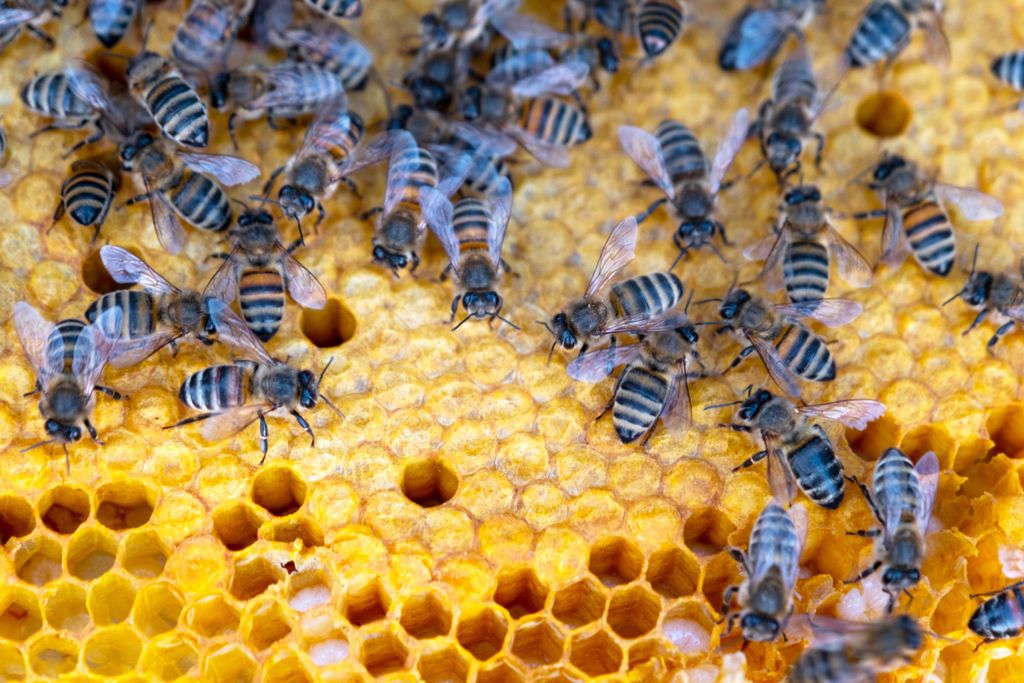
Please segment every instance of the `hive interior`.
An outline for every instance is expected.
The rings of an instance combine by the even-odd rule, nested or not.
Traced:
[[[373,169],[358,176],[363,201],[341,190],[327,206],[329,218],[298,257],[318,275],[333,299],[325,311],[303,313],[292,303],[269,352],[317,367],[335,358],[322,388],[346,416],[340,420],[322,406],[310,415],[317,447],[290,420],[272,419],[270,453],[262,468],[254,429],[224,442],[207,443],[194,428],[160,430],[186,414],[175,395],[184,376],[229,356],[228,349],[187,346],[125,371],[108,370],[105,383],[131,395],[120,403],[99,398],[94,421],[107,446],[83,442],[72,447],[70,476],[59,449],[19,450],[41,438],[36,402],[22,397],[34,381],[9,322],[13,302],[25,298],[51,319],[81,316],[91,299],[110,287],[95,251],[106,242],[131,247],[173,282],[200,286],[213,274],[217,237],[190,229],[186,252],[175,258],[161,253],[145,206],[112,210],[98,242],[66,220],[46,231],[69,162],[60,158],[77,134],[26,135],[41,124],[16,101],[25,76],[99,50],[74,8],[60,25],[59,50],[48,51],[26,36],[6,50],[0,83],[15,184],[0,194],[0,321],[0,443],[4,484],[0,498],[0,671],[7,681],[68,674],[73,680],[409,680],[508,683],[527,680],[777,680],[802,647],[799,641],[738,649],[717,622],[723,591],[742,577],[723,547],[744,546],[754,519],[770,496],[762,467],[731,473],[759,445],[747,436],[715,427],[728,413],[701,410],[765,379],[756,358],[727,375],[693,382],[694,428],[656,432],[647,448],[618,444],[608,419],[595,422],[613,383],[575,384],[567,378],[561,352],[547,365],[548,335],[535,323],[581,292],[611,224],[657,198],[616,144],[615,128],[624,122],[652,129],[663,117],[681,118],[711,147],[738,106],[756,107],[763,95],[759,74],[724,75],[709,66],[727,17],[740,7],[733,1],[698,22],[661,61],[629,78],[632,63],[590,101],[595,138],[573,152],[571,171],[543,169],[527,159],[515,165],[515,205],[505,255],[516,275],[505,279],[506,314],[524,330],[473,324],[447,331],[450,285],[436,283],[443,252],[430,242],[419,277],[396,278],[369,264],[370,224],[356,217],[383,195],[383,171]],[[962,285],[964,273],[931,279],[910,262],[850,295],[867,309],[853,325],[828,333],[841,368],[834,384],[808,388],[808,401],[877,397],[889,411],[862,433],[848,433],[847,470],[863,477],[886,446],[899,446],[914,457],[934,449],[944,468],[922,581],[908,610],[954,643],[930,638],[913,665],[889,676],[890,680],[1001,678],[1024,667],[1018,640],[973,651],[974,637],[958,642],[976,602],[968,595],[1007,584],[1003,562],[1024,546],[1021,456],[1024,452],[1024,406],[1019,401],[1024,335],[1012,332],[991,355],[984,349],[992,324],[962,338],[972,315],[961,303],[939,305]],[[850,211],[878,206],[868,191],[846,183],[885,148],[906,153],[952,183],[978,187],[1002,199],[1007,211],[998,222],[971,224],[954,215],[962,258],[979,241],[985,267],[1013,271],[1022,248],[1022,115],[992,112],[1014,98],[986,73],[990,58],[1024,40],[1007,18],[1024,12],[1024,2],[956,4],[946,13],[953,59],[947,68],[926,64],[917,39],[880,90],[875,73],[850,74],[820,124],[829,139],[822,172],[807,171],[837,208]],[[868,506],[852,490],[837,513],[812,508],[797,609],[857,618],[877,615],[885,604],[876,584],[843,586],[869,559],[870,543],[844,534],[870,524]],[[356,30],[378,55],[386,80],[398,81],[408,61],[396,53],[424,4],[369,0]],[[778,201],[774,178],[763,172],[722,196],[720,211],[731,239],[744,247],[766,233]],[[731,268],[705,252],[685,260],[676,272],[703,297],[721,295],[738,266],[741,280],[754,278],[758,267],[730,249]],[[265,176],[295,149],[302,131],[269,131],[263,122],[248,122],[240,129],[241,156],[260,163]],[[674,259],[670,219],[661,211],[642,226],[634,273],[663,269]],[[856,20],[856,8],[835,7],[811,28],[811,53],[827,70]],[[838,229],[873,261],[878,255],[881,224],[837,221]],[[722,369],[739,349],[734,342],[706,334],[701,347],[707,365]],[[165,51],[182,7],[158,5],[152,44]],[[353,107],[371,122],[383,113],[373,89],[353,96]],[[231,153],[224,117],[215,116],[216,152]],[[759,152],[751,142],[736,161],[737,173],[751,169]]]

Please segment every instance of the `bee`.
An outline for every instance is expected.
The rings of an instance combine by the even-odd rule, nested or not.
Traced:
[[[139,10],[141,4],[140,0],[89,0],[88,9],[88,15],[94,34],[101,44],[108,49],[115,47],[124,37],[135,18]]]
[[[223,68],[239,29],[244,25],[253,9],[254,0],[197,0],[191,4],[174,34],[170,49],[171,56],[184,70],[194,73],[208,73],[219,67]]]
[[[661,55],[679,39],[685,25],[689,20],[687,6],[679,0],[639,0],[636,16],[637,32],[645,54],[645,61],[650,61]]]
[[[444,48],[477,53],[482,51],[492,38],[492,30],[496,30],[517,45],[522,46],[529,43],[550,45],[562,36],[549,26],[528,16],[517,13],[519,2],[515,0],[441,0],[435,11],[421,17],[421,31],[424,46],[428,49]]]
[[[208,295],[228,303],[238,297],[243,318],[255,335],[263,342],[269,341],[278,331],[284,312],[284,294],[286,287],[293,300],[306,308],[321,309],[327,304],[327,295],[322,285],[312,273],[295,259],[292,253],[301,243],[297,241],[288,247],[282,245],[276,225],[270,213],[264,210],[246,208],[228,234],[232,248],[230,253],[217,255],[225,260],[211,280],[207,290]]]
[[[749,70],[773,59],[791,34],[803,40],[803,31],[824,5],[824,0],[759,0],[759,2],[746,5],[734,18],[721,44],[718,59],[719,67],[724,71]]]
[[[870,492],[864,484],[857,482],[882,528],[853,532],[857,535],[876,539],[875,560],[855,578],[847,583],[856,583],[885,567],[882,576],[883,588],[890,598],[887,611],[891,612],[900,593],[907,592],[919,582],[925,547],[925,535],[935,499],[939,475],[939,462],[934,452],[925,453],[915,466],[905,454],[896,448],[888,448],[875,465]]]
[[[912,28],[924,28],[931,52],[949,57],[949,47],[942,23],[942,16],[945,6],[945,0],[872,0],[864,12],[855,28],[844,51],[845,62],[851,67],[858,68],[869,66],[883,60],[890,65],[910,42]]]
[[[788,396],[800,396],[798,380],[825,382],[835,380],[835,362],[825,342],[796,319],[800,317],[812,318],[830,327],[837,327],[848,323],[858,317],[863,310],[861,304],[845,299],[824,299],[786,304],[773,304],[741,288],[730,290],[720,304],[719,313],[725,324],[718,328],[718,334],[728,331],[736,332],[744,342],[749,343],[730,364],[730,370],[752,353],[757,352],[771,377]]]
[[[1002,215],[1003,207],[998,200],[979,191],[938,182],[926,176],[915,163],[901,156],[885,152],[873,168],[872,180],[867,186],[880,194],[885,204],[884,209],[853,214],[853,218],[860,219],[884,217],[881,260],[892,267],[898,266],[905,259],[908,246],[920,266],[932,273],[943,277],[949,274],[955,262],[956,252],[955,231],[942,203],[955,203],[968,220],[989,220]]]
[[[466,79],[469,67],[467,54],[463,51],[449,48],[423,48],[417,55],[413,68],[403,76],[402,84],[411,96],[416,109],[444,112],[450,107],[456,93],[460,90]]]
[[[95,242],[116,194],[120,187],[120,173],[112,169],[102,161],[94,159],[73,161],[71,168],[71,174],[61,185],[60,200],[53,214],[54,225],[66,213],[79,225],[94,228],[92,241]]]
[[[15,304],[13,314],[15,327],[20,342],[36,376],[35,392],[40,393],[39,410],[44,420],[44,428],[48,439],[28,448],[59,442],[64,449],[67,471],[70,467],[66,445],[81,440],[84,429],[97,444],[103,444],[89,419],[95,404],[94,392],[98,390],[119,401],[121,394],[97,383],[117,340],[104,335],[104,329],[119,329],[120,311],[108,311],[99,322],[89,325],[76,320],[67,320],[54,324],[47,321],[28,303],[22,301]]]
[[[971,595],[972,598],[985,597],[989,598],[976,608],[968,622],[968,628],[985,639],[979,645],[1018,636],[1024,629],[1024,580],[993,592]]]
[[[654,134],[632,126],[619,126],[619,139],[628,156],[644,171],[664,194],[636,218],[639,224],[667,201],[681,220],[672,240],[680,252],[680,258],[691,250],[707,246],[724,259],[711,239],[718,233],[724,243],[728,245],[723,224],[712,217],[716,197],[722,186],[722,180],[746,137],[749,117],[747,109],[739,109],[733,117],[728,134],[719,146],[710,165],[696,137],[690,129],[677,121],[667,120],[659,124]]]
[[[1006,53],[997,57],[991,62],[990,69],[993,75],[1000,81],[1017,91],[1024,91],[1024,49]],[[1024,99],[1015,106],[1019,109],[1024,107]]]
[[[443,132],[438,135],[439,143],[425,145],[442,164],[447,174],[455,173],[464,159],[468,159],[468,164],[465,169],[465,183],[462,188],[463,194],[474,194],[482,198],[492,195],[504,181],[512,183],[509,167],[504,158],[514,153],[516,146],[514,141],[502,134],[494,134],[461,122],[451,121],[445,123]]]
[[[922,646],[924,633],[915,620],[907,615],[886,617],[874,623],[856,623],[831,620],[835,623],[827,627],[818,626],[816,632],[822,641],[804,651],[791,668],[787,680],[793,683],[853,683],[876,679],[878,674],[910,661]],[[814,621],[821,623],[823,618],[815,616]]]
[[[560,63],[579,62],[588,66],[594,92],[600,90],[600,83],[597,77],[598,72],[602,70],[610,74],[618,73],[620,63],[620,55],[615,43],[608,36],[577,35],[571,41],[559,50],[558,59]]]
[[[508,266],[500,256],[511,212],[512,188],[510,183],[503,179],[490,195],[481,200],[473,197],[462,198],[455,205],[434,186],[426,185],[420,189],[420,202],[425,220],[444,248],[450,262],[441,277],[453,272],[458,282],[459,291],[452,301],[450,323],[454,322],[460,299],[466,312],[466,317],[452,329],[457,329],[471,318],[499,319],[517,329],[518,327],[500,315],[504,300],[497,291],[497,284]]]
[[[764,260],[763,277],[780,273],[789,301],[796,303],[809,303],[823,299],[829,285],[831,256],[835,259],[842,277],[856,287],[867,287],[872,281],[872,269],[864,257],[832,227],[827,217],[829,209],[823,206],[820,190],[814,185],[800,185],[785,192],[778,223],[775,227],[775,233],[745,251],[743,255],[752,260]]]
[[[254,360],[236,360],[233,364],[211,366],[189,376],[179,389],[179,399],[188,407],[202,412],[171,425],[167,429],[203,421],[203,437],[212,441],[227,438],[259,420],[259,446],[265,461],[268,448],[268,428],[266,417],[277,412],[290,414],[311,437],[311,447],[315,446],[315,434],[299,409],[312,410],[321,400],[337,414],[342,415],[331,401],[318,390],[330,361],[317,377],[311,370],[301,370],[271,357],[246,324],[224,303],[217,299],[209,299],[210,313],[220,339],[253,356]]]
[[[238,157],[204,154],[174,150],[167,141],[155,138],[144,131],[120,146],[120,155],[124,170],[131,173],[143,192],[127,201],[128,206],[148,199],[157,236],[167,253],[176,254],[184,247],[185,234],[178,217],[201,229],[217,232],[227,229],[232,217],[229,201],[225,192],[216,181],[229,185],[246,183],[259,176],[258,167]]]
[[[1020,277],[986,271],[977,271],[976,266],[978,251],[976,247],[968,280],[963,288],[942,304],[946,305],[961,297],[971,308],[980,309],[978,314],[963,334],[965,336],[990,316],[1000,325],[987,344],[987,348],[991,351],[1001,338],[1017,324],[1024,324],[1024,287],[1021,282],[1024,277],[1024,259],[1020,267]]]
[[[55,18],[61,18],[62,10],[68,5],[67,0],[4,0],[3,5],[0,9],[0,51],[16,39],[20,34],[23,28],[51,48],[55,45],[53,38],[40,28]]]
[[[487,75],[487,82],[497,85],[516,82],[541,72],[559,63],[579,62],[586,65],[589,71],[594,91],[601,89],[597,76],[598,71],[603,70],[609,73],[615,73],[619,70],[620,59],[615,43],[606,36],[579,35],[563,44],[555,58],[548,47],[537,45],[518,48],[513,43],[507,43],[493,53],[491,59],[491,69]]]
[[[564,19],[567,30],[572,34],[574,21],[578,18],[578,31],[583,32],[592,19],[602,26],[617,34],[632,35],[636,34],[636,13],[635,0],[566,0],[564,11]]]
[[[304,26],[289,28],[282,32],[282,41],[293,49],[295,55],[304,61],[322,68],[336,75],[340,80],[345,91],[352,92],[363,90],[372,76],[382,90],[387,110],[391,111],[390,96],[386,87],[374,67],[372,54],[367,47],[354,36],[333,22],[313,21]]]
[[[748,553],[736,548],[728,548],[730,556],[742,566],[747,578],[741,586],[731,586],[725,591],[722,609],[723,620],[728,614],[727,632],[731,632],[739,619],[744,641],[771,642],[783,635],[786,625],[794,610],[793,593],[803,546],[806,538],[807,524],[806,514],[802,507],[794,507],[789,512],[775,502],[770,502],[759,514],[750,536]],[[730,614],[731,602],[738,593],[741,610]]]
[[[305,0],[306,5],[320,14],[330,18],[347,19],[354,19],[359,18],[362,14],[362,5],[361,0]]]
[[[554,338],[548,358],[558,345],[570,350],[580,343],[580,356],[584,354],[591,343],[600,337],[622,333],[641,331],[681,301],[684,288],[678,277],[671,273],[661,272],[638,276],[621,281],[611,286],[607,298],[599,296],[629,262],[634,258],[638,232],[635,216],[627,216],[613,228],[599,256],[597,264],[582,298],[572,301],[546,323],[542,323]]]

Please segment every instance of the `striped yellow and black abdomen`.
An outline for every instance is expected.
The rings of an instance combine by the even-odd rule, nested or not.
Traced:
[[[623,371],[615,390],[612,409],[613,426],[622,443],[630,443],[651,430],[662,411],[670,389],[669,378],[666,373],[654,371],[641,361],[629,365]]]
[[[794,664],[789,672],[787,680],[791,683],[835,683],[839,681],[855,681],[861,678],[862,671],[859,665],[850,658],[856,655],[849,652],[844,648],[816,647],[806,650]]]
[[[774,344],[785,366],[804,380],[824,382],[834,380],[836,369],[834,359],[826,344],[812,332],[800,325],[793,324],[786,327]]]
[[[693,132],[686,126],[674,120],[665,120],[659,124],[654,133],[660,145],[664,164],[673,185],[678,187],[683,182],[706,177],[708,170],[708,163],[700,144]]]
[[[285,279],[280,262],[272,262],[264,266],[245,265],[241,268],[238,284],[239,304],[242,317],[255,335],[263,342],[267,342],[277,333],[283,317],[285,305]]]
[[[489,214],[483,202],[475,198],[464,198],[455,204],[453,215],[453,229],[459,244],[460,254],[464,260],[466,256],[472,253],[488,253],[487,241],[489,224]]]
[[[876,465],[872,485],[876,494],[876,501],[884,518],[886,518],[886,501],[895,501],[902,512],[909,512],[912,518],[916,513],[921,496],[920,483],[912,461],[897,448],[890,448],[884,452]]]
[[[642,0],[637,17],[637,30],[647,58],[657,57],[670,47],[679,37],[682,31],[684,22],[684,16],[682,8],[679,3],[674,0]]]
[[[110,174],[95,166],[83,166],[73,172],[71,176],[64,181],[61,188],[61,201],[64,209],[76,223],[82,226],[100,226],[104,221],[114,198],[115,188]]]
[[[235,22],[229,12],[224,11],[208,0],[203,0],[192,3],[174,34],[170,50],[172,56],[177,63],[190,70],[197,71],[205,71],[220,65],[235,33]]]
[[[68,374],[72,373],[75,346],[87,324],[77,319],[65,319],[56,323],[47,341],[46,352],[46,357],[51,370]]]
[[[684,288],[678,277],[671,273],[662,272],[639,276],[622,281],[612,286],[609,299],[617,317],[621,318],[642,317],[654,317],[674,307],[681,301]]]
[[[327,43],[323,52],[311,55],[309,50],[299,50],[307,61],[316,64],[333,73],[341,80],[343,86],[346,91],[357,91],[362,89],[366,86],[373,63],[371,53],[353,37],[345,33],[346,41],[337,40]]]
[[[785,450],[789,466],[799,486],[810,499],[818,505],[827,509],[837,509],[845,496],[845,479],[843,467],[829,439],[822,429],[816,425],[811,428],[809,438],[794,447]]]
[[[975,610],[968,623],[968,627],[974,632],[988,639],[1000,639],[1017,637],[1024,629],[1024,589],[1020,586],[1012,586],[985,601]]]
[[[552,97],[542,96],[526,100],[521,106],[518,121],[518,126],[532,136],[548,144],[565,147],[582,143],[590,139],[592,132],[585,112],[574,104]]]
[[[1024,90],[1024,50],[1017,50],[1001,55],[993,60],[991,64],[991,71],[994,76],[1011,87],[1017,90]]]
[[[145,94],[144,103],[157,125],[165,135],[180,145],[197,148],[205,148],[209,142],[209,122],[207,108],[192,86],[177,73],[173,72],[166,75],[148,89]]]
[[[955,231],[947,214],[936,198],[933,192],[929,192],[926,196],[916,203],[903,209],[903,227],[911,250],[919,264],[936,275],[945,276],[950,273],[954,264],[956,253]]]
[[[890,0],[874,0],[868,7],[852,34],[845,51],[845,58],[851,66],[857,68],[865,67],[885,59],[891,59],[904,49],[910,41],[911,22],[897,3]]]
[[[172,188],[163,191],[179,216],[195,227],[205,230],[216,232],[224,231],[232,222],[232,214],[228,196],[218,184],[204,175],[184,168],[180,181]]]
[[[351,155],[363,139],[365,132],[365,125],[361,117],[353,112],[346,112],[349,124],[341,130],[328,136],[321,136],[321,143],[318,148],[328,153],[335,162],[340,165]]]
[[[189,376],[180,387],[179,398],[188,407],[205,412],[217,413],[244,405],[246,401],[246,385],[249,373],[241,365],[218,365],[203,369]]]
[[[21,98],[26,107],[34,112],[43,116],[60,119],[87,119],[93,117],[95,113],[90,105],[75,94],[69,85],[68,80],[63,72],[49,72],[31,79],[22,87]]]
[[[89,18],[94,32],[98,40],[108,49],[117,45],[124,36],[134,18],[140,3],[136,0],[91,0],[88,9]]]
[[[103,295],[89,306],[85,314],[90,324],[108,310],[117,309],[121,310],[121,327],[119,331],[105,330],[108,336],[118,336],[122,339],[131,340],[147,336],[153,333],[156,327],[156,303],[152,295],[142,290],[119,290]]]
[[[819,239],[796,237],[788,243],[783,259],[783,280],[788,299],[794,303],[807,301],[823,299],[828,288],[830,262],[828,249]]]
[[[419,196],[421,187],[436,187],[438,180],[438,169],[436,160],[428,150],[418,147],[413,147],[405,150],[395,162],[394,176],[399,186],[400,197],[394,206],[396,210],[405,210],[418,216],[420,204]]]
[[[774,503],[769,503],[759,515],[751,533],[748,548],[748,556],[755,567],[767,558],[767,563],[780,567],[798,561],[801,541],[794,524],[786,510]]]

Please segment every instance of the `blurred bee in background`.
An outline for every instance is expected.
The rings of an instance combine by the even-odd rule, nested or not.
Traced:
[[[94,34],[101,44],[108,49],[113,48],[122,40],[138,14],[142,4],[141,0],[89,0],[87,12]]]
[[[789,512],[775,502],[770,502],[759,514],[750,536],[747,553],[735,547],[728,549],[730,556],[743,567],[747,579],[739,586],[731,586],[725,591],[722,609],[723,621],[728,614],[727,633],[731,632],[739,619],[744,641],[771,642],[784,635],[785,628],[794,611],[793,592],[799,568],[799,563],[807,531],[806,513],[802,507],[793,507]],[[741,610],[730,614],[732,601],[737,595]]]
[[[635,0],[565,0],[564,17],[567,32],[571,33],[584,31],[592,19],[602,26],[617,34],[630,36],[636,34],[636,11]],[[573,23],[577,24],[575,29]]]
[[[714,409],[739,404],[733,424],[720,425],[738,431],[751,432],[758,429],[766,448],[756,453],[735,468],[734,472],[751,466],[768,456],[768,479],[774,498],[781,504],[788,506],[794,497],[794,483],[816,504],[826,509],[837,509],[844,498],[846,481],[842,464],[828,435],[820,425],[810,422],[811,418],[836,420],[848,427],[864,431],[868,423],[884,414],[885,406],[877,401],[866,399],[853,399],[814,405],[798,405],[765,389],[760,389],[741,401],[711,406],[705,409]]]
[[[834,229],[827,216],[831,210],[823,205],[820,189],[814,185],[799,185],[785,193],[778,222],[775,226],[775,233],[746,250],[743,255],[752,260],[765,260],[761,275],[772,281],[780,275],[789,302],[810,304],[824,298],[829,284],[831,257],[835,259],[841,276],[855,287],[867,287],[872,281],[872,268],[862,255]],[[770,288],[777,288],[773,282]]]
[[[1018,324],[1024,324],[1024,287],[1021,282],[1024,277],[1024,260],[1020,263],[1020,276],[976,270],[978,247],[976,246],[967,283],[962,289],[942,304],[946,305],[961,297],[971,308],[981,309],[970,325],[962,334],[965,336],[990,316],[1000,325],[986,345],[990,352],[1002,337]]]
[[[679,0],[640,0],[636,12],[636,30],[645,54],[644,62],[650,62],[668,50],[680,37],[686,24],[690,21],[687,5]]]
[[[854,30],[845,49],[844,56],[846,63],[851,67],[862,68],[884,60],[888,67],[910,43],[912,28],[924,28],[930,52],[937,55],[943,55],[948,61],[949,53],[949,44],[943,28],[942,16],[945,8],[945,0],[872,0],[865,10]]]
[[[551,45],[563,36],[554,29],[528,15],[519,14],[520,0],[440,0],[434,11],[421,17],[421,34],[424,48],[431,50],[440,48],[462,50],[474,55],[482,52],[491,41],[496,30],[518,46],[533,44]]]
[[[63,10],[68,5],[67,0],[4,0],[3,5],[0,9],[0,51],[5,48],[18,37],[23,29],[42,41],[51,49],[54,45],[54,39],[40,28],[52,20],[60,18]]]
[[[672,267],[690,250],[707,246],[725,260],[711,239],[718,233],[724,243],[728,245],[723,225],[712,217],[716,197],[722,186],[722,180],[745,139],[748,127],[748,111],[740,108],[734,116],[728,134],[719,146],[710,166],[696,137],[687,126],[672,120],[662,121],[653,134],[633,126],[619,126],[619,140],[628,156],[642,169],[665,195],[653,203],[637,217],[637,223],[642,222],[664,203],[669,202],[681,221],[673,236],[673,241],[680,253]]]
[[[305,0],[306,5],[320,14],[333,19],[355,19],[360,17],[363,11],[361,0]]]
[[[609,37],[580,34],[563,41],[553,57],[551,47],[533,44],[520,48],[511,43],[507,43],[493,52],[491,58],[491,68],[488,72],[486,79],[489,84],[496,85],[511,84],[539,73],[560,63],[578,62],[586,65],[590,74],[592,86],[595,91],[601,89],[597,74],[601,70],[614,74],[619,70],[620,58],[615,44]]]
[[[901,592],[907,592],[920,581],[921,569],[925,551],[925,536],[935,500],[939,476],[939,463],[934,451],[924,454],[915,466],[905,454],[896,448],[889,448],[884,452],[874,468],[871,491],[862,482],[857,482],[881,527],[852,533],[876,540],[875,561],[848,583],[857,583],[885,566],[882,576],[882,585],[889,598],[887,613],[892,611]]]
[[[727,71],[742,71],[754,68],[773,59],[790,35],[796,36],[798,40],[803,40],[803,32],[817,13],[822,11],[826,0],[759,0],[745,6],[734,18],[723,39],[718,56],[718,63],[721,69]]]
[[[932,273],[943,277],[949,274],[955,262],[956,252],[955,230],[942,203],[946,202],[957,205],[967,220],[989,220],[1002,215],[1003,207],[997,199],[979,191],[938,182],[932,177],[926,176],[916,164],[899,155],[885,152],[872,169],[872,179],[867,186],[881,195],[886,208],[853,214],[854,219],[885,218],[882,239],[881,261],[894,268],[901,264],[906,257],[908,247],[921,267]]]
[[[60,192],[60,199],[53,215],[53,223],[56,224],[66,213],[78,224],[83,227],[93,227],[92,243],[96,240],[121,183],[120,170],[112,168],[102,160],[98,159],[75,160],[71,167],[71,175],[63,182]]]
[[[154,138],[151,134],[142,132],[120,146],[120,155],[124,170],[132,174],[136,183],[144,192],[126,201],[127,205],[149,200],[155,230],[161,244],[168,253],[176,254],[184,247],[185,234],[178,217],[198,228],[209,231],[218,232],[227,228],[232,217],[228,196],[216,181],[232,186],[249,182],[260,175],[259,168],[249,162],[237,157],[186,152],[172,149],[168,142]]]
[[[457,121],[445,122],[443,131],[437,135],[438,143],[425,145],[441,163],[445,173],[449,175],[457,173],[460,166],[468,157],[468,164],[465,168],[465,183],[461,189],[463,194],[473,194],[482,198],[498,192],[503,181],[512,183],[509,167],[504,158],[514,153],[516,146],[514,141],[502,134],[494,134]]]
[[[412,68],[403,77],[402,84],[412,98],[416,109],[443,112],[449,109],[458,92],[462,89],[468,76],[469,67],[468,56],[464,51],[441,48],[429,49],[420,49]]]
[[[301,243],[297,241],[286,248],[281,242],[279,232],[270,213],[261,209],[252,209],[247,207],[237,220],[236,226],[229,231],[229,238],[232,248],[230,253],[214,254],[225,261],[211,279],[206,294],[229,304],[238,296],[242,317],[253,333],[263,342],[269,341],[279,329],[284,312],[286,288],[294,301],[305,308],[322,309],[327,303],[327,295],[322,285],[312,273],[295,259],[292,253]]]
[[[1006,53],[995,58],[990,65],[990,71],[996,78],[1018,92],[1024,91],[1024,50],[1017,50]],[[1018,109],[1024,107],[1024,100],[1020,100],[1014,107]]]
[[[8,139],[6,129],[0,124],[0,166],[6,164],[8,148]],[[9,185],[13,182],[13,175],[7,171],[0,171],[0,189]],[[1,122],[3,117],[0,117]]]
[[[246,22],[254,6],[254,0],[194,0],[175,31],[170,48],[170,54],[179,66],[187,72],[197,74],[207,74],[226,69],[227,58],[239,31]]]
[[[793,683],[856,683],[867,680],[875,680],[879,674],[911,661],[923,644],[924,633],[915,620],[907,615],[885,617],[877,622],[865,623],[843,622],[828,619],[828,626],[814,625],[826,621],[823,617],[813,617],[812,622],[816,636],[815,645],[804,651],[791,668],[787,680]]]
[[[968,622],[968,628],[985,639],[978,646],[998,640],[1017,637],[1024,629],[1024,580],[992,592],[972,595],[971,598],[988,597],[972,614]]]
[[[20,301],[15,304],[13,312],[14,325],[20,342],[36,376],[35,393],[40,393],[39,410],[44,419],[44,428],[48,438],[24,450],[58,442],[64,449],[67,472],[71,469],[66,444],[78,442],[85,431],[98,444],[103,445],[90,419],[95,403],[94,391],[98,390],[119,401],[122,394],[97,384],[117,339],[105,336],[103,329],[120,329],[120,311],[109,311],[96,323],[88,325],[76,320],[67,320],[54,324],[46,320],[28,303]]]
[[[318,377],[309,370],[300,370],[271,357],[246,324],[224,303],[217,299],[209,299],[210,312],[220,340],[233,345],[252,356],[255,360],[236,360],[233,364],[211,366],[189,376],[179,389],[179,398],[187,407],[203,412],[170,425],[166,429],[204,421],[202,432],[204,438],[213,441],[227,438],[259,420],[259,446],[265,461],[268,448],[268,429],[266,417],[278,412],[290,414],[311,437],[311,447],[315,446],[315,434],[299,409],[312,410],[321,400],[340,416],[340,412],[328,398],[320,393],[319,386],[331,362],[328,362]]]

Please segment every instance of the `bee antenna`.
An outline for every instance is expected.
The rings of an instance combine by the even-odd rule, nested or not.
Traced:
[[[500,320],[516,330],[521,330],[522,328],[501,315],[496,314],[496,318]]]
[[[767,162],[767,158],[763,157],[762,159],[758,161],[752,169],[741,179],[745,181],[748,180],[760,170]]]
[[[327,371],[333,362],[334,358],[332,355],[328,360],[321,372],[318,378],[318,385],[322,380]]]
[[[468,315],[464,318],[450,330],[453,331],[453,332],[457,330],[472,317],[472,314],[466,314]]]
[[[748,384],[746,388],[743,391],[744,394],[745,392],[748,398],[752,395],[753,385],[754,384]]]
[[[246,203],[241,200],[237,199],[238,198],[230,197],[231,201],[235,202],[241,206],[246,210],[249,210],[250,208]]]
[[[692,302],[695,290],[691,288],[687,301],[684,307],[684,315],[688,314],[689,307]]]
[[[972,263],[970,272],[969,277],[973,276],[976,271],[976,264],[980,246],[980,243],[976,243],[972,259]]]
[[[681,248],[680,251],[668,270],[672,272],[680,261],[687,253],[687,251]]]
[[[330,399],[325,396],[321,394],[320,398],[332,411],[336,413],[339,417],[344,418],[344,415]]]
[[[704,411],[724,408],[734,406],[743,403],[743,399],[730,402],[705,406]]]
[[[47,445],[53,443],[57,439],[51,439],[36,443],[23,449],[18,452],[23,453],[28,452],[42,446]]]
[[[713,297],[715,298],[710,298],[699,300],[693,303],[700,305],[713,302],[721,302],[723,297]],[[687,305],[688,307],[690,302],[688,302]]]
[[[148,39],[152,28],[154,24],[154,20],[150,19],[144,31],[143,36],[141,52],[145,52],[148,44]]]
[[[548,365],[550,365],[551,360],[553,356],[553,353],[557,344],[557,340],[554,340],[550,348],[547,361]]]

